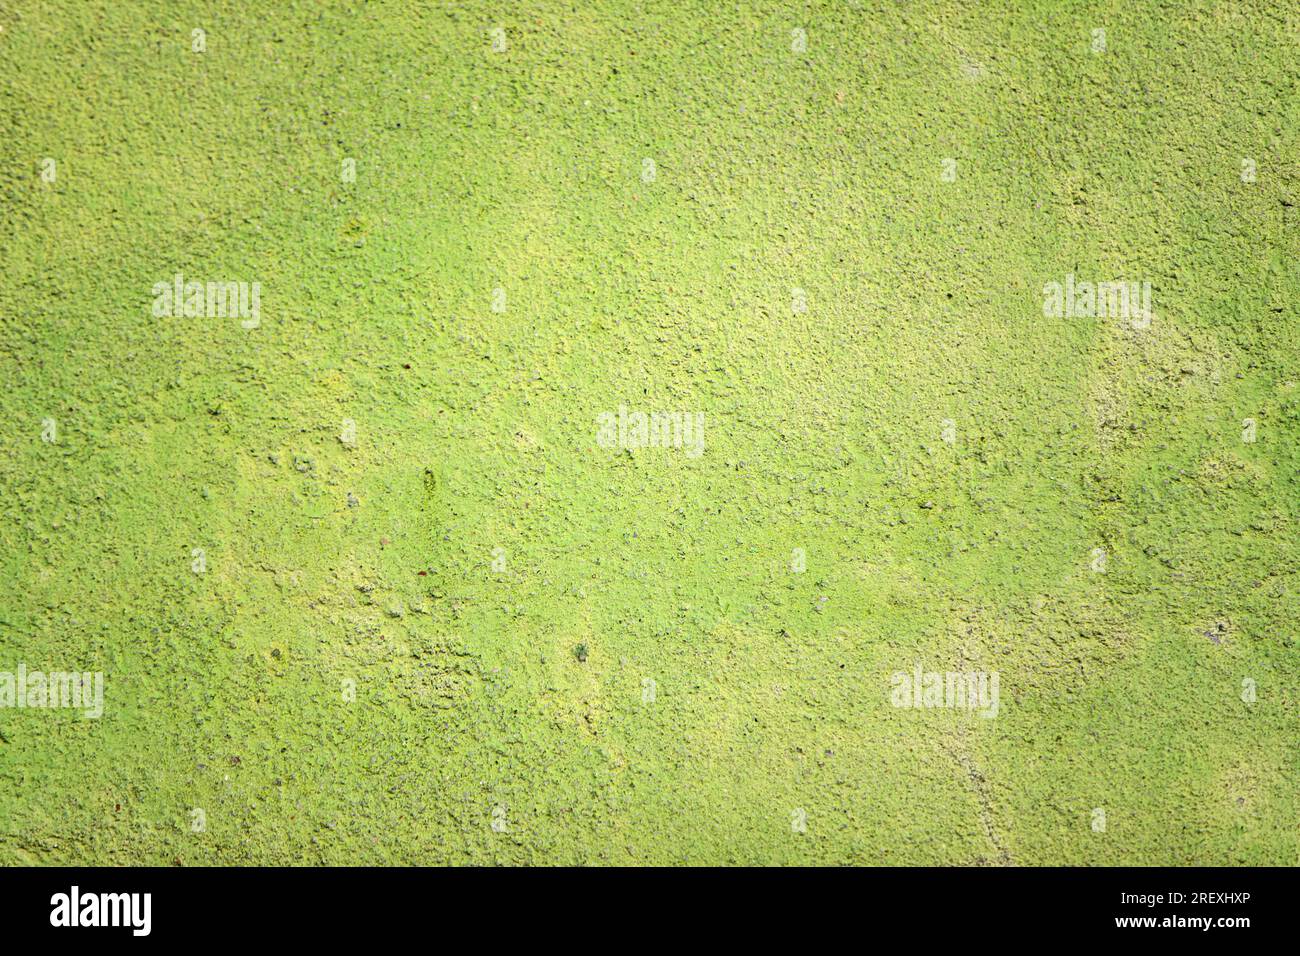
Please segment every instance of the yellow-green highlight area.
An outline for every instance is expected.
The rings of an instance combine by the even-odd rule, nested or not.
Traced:
[[[269,3],[10,0],[0,18],[0,864],[624,864],[1293,865],[1300,857],[1300,211],[1300,13],[1291,2],[927,2]],[[4,677],[19,671],[103,673],[103,712],[7,704]],[[899,674],[996,674],[998,708],[897,705]],[[1054,315],[1045,286],[1121,282],[1149,288],[1151,311],[1118,312],[1081,292]],[[668,427],[640,443],[636,413],[676,412]]]

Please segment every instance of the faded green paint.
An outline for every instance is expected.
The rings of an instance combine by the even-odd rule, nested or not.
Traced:
[[[1013,15],[966,3],[397,5],[245,2],[233,5],[42,1],[0,8],[0,368],[5,396],[0,451],[0,666],[105,672],[104,717],[0,708],[0,863],[1296,863],[1298,854],[1300,482],[1297,13],[1289,3],[1030,3]],[[892,707],[891,674],[914,668],[999,672],[999,716]],[[1044,316],[1043,287],[1073,274],[1091,282],[1152,282],[1153,322]],[[175,277],[260,283],[260,319],[153,316],[153,286]],[[704,414],[705,449],[601,447],[598,416],[620,409]]]

